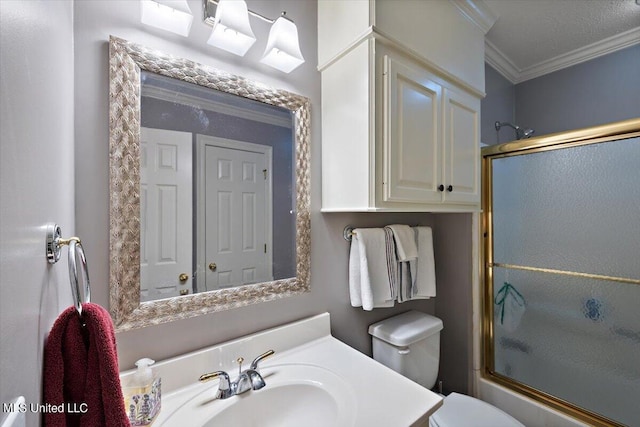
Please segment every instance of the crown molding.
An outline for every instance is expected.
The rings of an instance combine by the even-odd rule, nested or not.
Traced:
[[[498,16],[494,14],[490,8],[485,4],[483,0],[450,0],[463,14],[466,17],[475,24],[486,34],[491,28],[497,20]]]
[[[516,84],[591,60],[640,43],[640,27],[638,27],[589,45],[555,57],[523,69],[518,68],[507,56],[498,49],[492,43],[485,39],[485,61],[512,83]]]
[[[518,82],[521,71],[514,63],[493,44],[485,38],[485,62],[487,63],[513,84],[519,83]]]
[[[528,80],[585,62],[634,45],[640,43],[640,27],[616,35],[556,57],[527,68],[520,71],[519,82]]]

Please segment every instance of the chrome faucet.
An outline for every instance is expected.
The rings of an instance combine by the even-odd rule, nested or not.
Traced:
[[[216,378],[220,378],[218,390],[216,394],[216,398],[221,399],[226,399],[235,395],[241,394],[251,390],[258,390],[262,388],[266,385],[265,381],[257,370],[259,362],[275,353],[272,349],[255,358],[248,369],[243,371],[242,366],[244,359],[241,357],[237,359],[239,366],[239,374],[235,381],[230,381],[229,375],[223,371],[217,371],[201,375],[199,379],[200,382],[206,382]]]

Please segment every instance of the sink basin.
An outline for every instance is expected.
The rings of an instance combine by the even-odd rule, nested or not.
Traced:
[[[155,364],[156,373],[162,378],[162,396],[161,410],[154,423],[154,427],[209,427],[228,426],[251,427],[315,427],[427,426],[430,415],[442,405],[442,398],[331,336],[329,313],[318,315],[179,356]],[[266,387],[223,399],[217,399],[218,380],[201,383],[197,380],[202,374],[219,370],[227,372],[233,382],[238,374],[238,357],[250,359],[269,349],[276,353],[259,362],[258,370],[266,382]],[[121,374],[121,380],[136,374],[135,369]]]
[[[305,364],[282,364],[270,366],[261,370],[267,386],[257,391],[251,391],[223,400],[213,398],[218,384],[208,383],[206,388],[191,398],[162,423],[161,426],[186,425],[197,427],[214,427],[224,425],[233,425],[269,427],[294,426],[322,427],[331,426],[354,426],[356,414],[356,400],[352,388],[336,374],[322,367]]]

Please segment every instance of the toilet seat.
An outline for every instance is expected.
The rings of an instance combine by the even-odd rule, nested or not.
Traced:
[[[430,417],[429,422],[430,427],[526,427],[515,419],[501,410],[481,400],[468,396],[456,393],[452,393],[444,399],[442,408],[440,408]]]

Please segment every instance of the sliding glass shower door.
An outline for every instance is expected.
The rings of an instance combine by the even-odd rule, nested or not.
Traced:
[[[485,362],[487,375],[500,383],[593,424],[640,426],[640,137],[640,119],[634,125],[602,137],[602,126],[594,137],[572,138],[561,143],[526,143],[491,147],[483,153],[484,180],[485,272]]]

